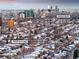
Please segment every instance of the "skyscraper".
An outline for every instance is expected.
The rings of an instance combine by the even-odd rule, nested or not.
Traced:
[[[58,6],[56,4],[55,9],[55,11],[58,12],[59,10]]]

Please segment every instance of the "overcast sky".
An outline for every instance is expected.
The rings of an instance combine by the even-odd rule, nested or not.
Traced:
[[[40,8],[47,8],[49,6],[47,5],[52,5],[54,7],[56,5],[58,5],[60,9],[79,9],[79,0],[0,0],[0,9],[24,9],[37,8],[37,9]]]
[[[16,1],[29,2],[37,2],[42,3],[46,3],[50,2],[51,3],[55,2],[66,3],[74,3],[75,1],[75,3],[79,2],[79,0],[16,0]]]

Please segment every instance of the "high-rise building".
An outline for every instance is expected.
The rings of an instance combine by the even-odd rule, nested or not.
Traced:
[[[34,10],[30,9],[31,10],[26,10],[26,17],[35,17],[35,13]]]
[[[48,12],[51,12],[52,10],[52,6],[48,6]]]
[[[56,4],[55,9],[55,11],[58,12],[59,10],[58,6]]]

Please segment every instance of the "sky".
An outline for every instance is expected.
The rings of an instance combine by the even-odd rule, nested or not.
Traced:
[[[57,4],[59,8],[62,9],[79,9],[79,0],[0,0],[0,9],[29,9],[33,8],[37,9],[42,8],[48,8],[48,5],[52,5],[54,9],[55,4],[56,6]]]

